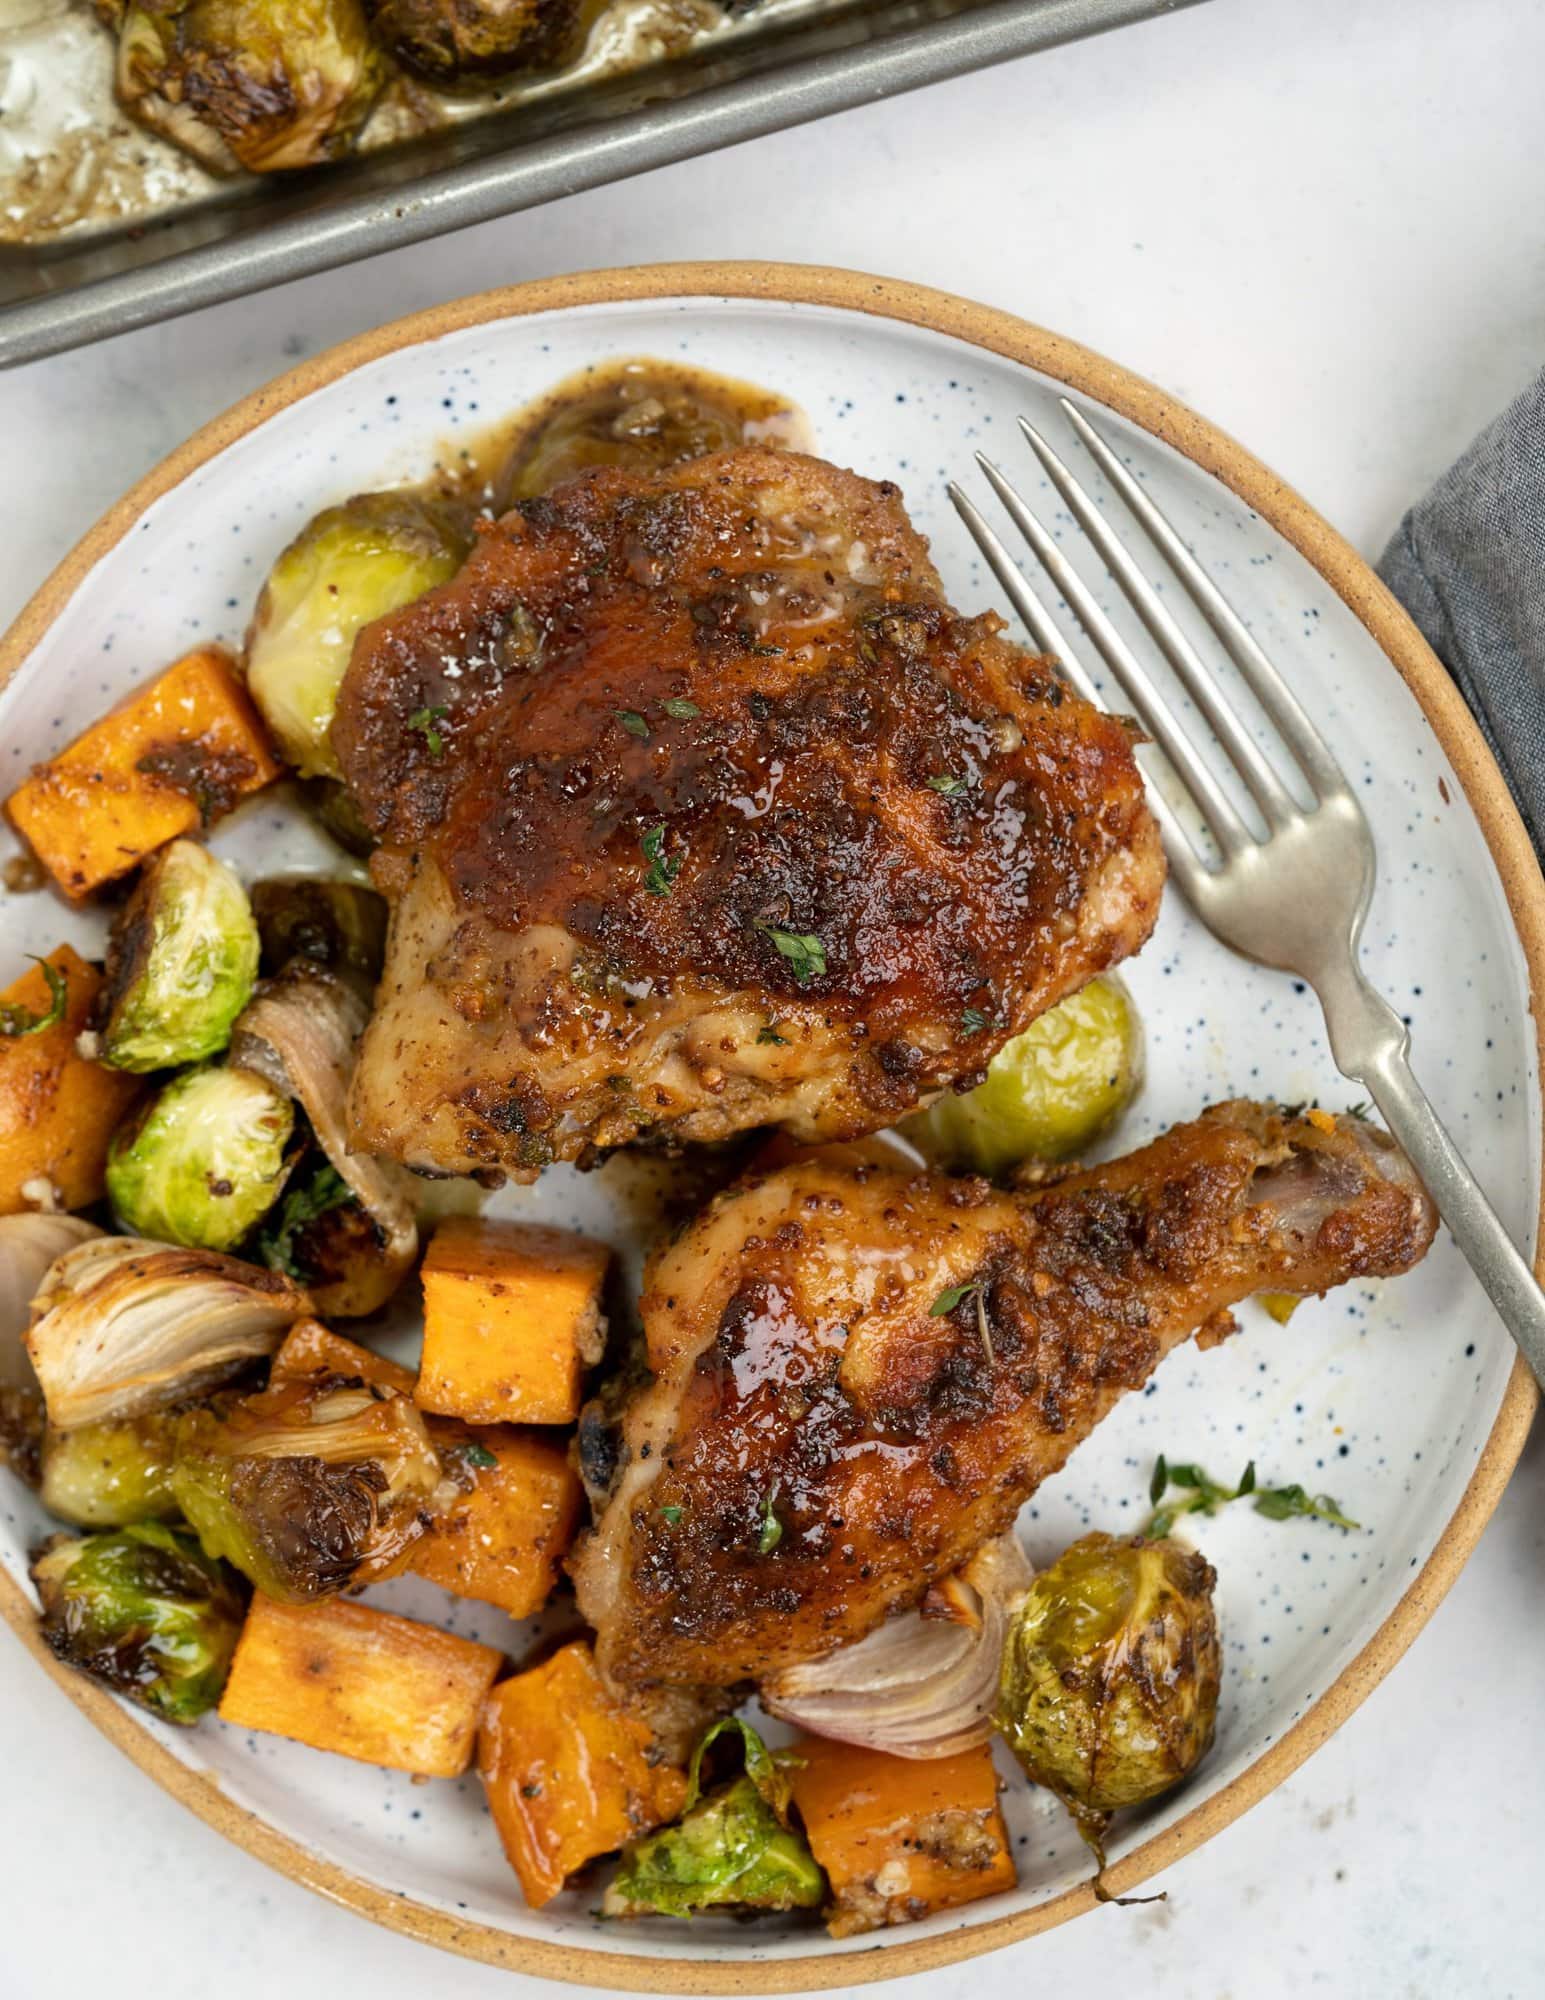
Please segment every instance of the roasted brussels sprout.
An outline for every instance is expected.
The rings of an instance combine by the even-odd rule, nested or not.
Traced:
[[[747,413],[710,381],[699,382],[639,363],[605,375],[597,384],[560,394],[529,428],[519,434],[495,482],[496,498],[505,505],[544,494],[582,471],[613,466],[650,471],[743,443],[747,432]]]
[[[325,777],[301,780],[299,790],[303,803],[320,827],[348,854],[360,860],[369,860],[377,845],[374,835],[367,826],[354,795],[341,780]]]
[[[242,168],[258,173],[311,166],[347,153],[388,76],[388,66],[370,36],[361,0],[128,0],[120,27],[116,80],[119,97],[128,110],[219,173]]]
[[[231,1249],[263,1218],[279,1194],[291,1165],[287,1150],[295,1118],[290,1100],[252,1070],[210,1065],[185,1072],[167,1084],[145,1111],[114,1137],[106,1170],[107,1192],[115,1213],[128,1230],[163,1242],[218,1251]]]
[[[356,973],[373,985],[380,975],[384,955],[387,907],[383,897],[364,885],[321,877],[296,875],[267,878],[252,885],[251,900],[261,945],[261,972],[272,977],[297,957],[336,971]]]
[[[422,1530],[443,1479],[442,1466],[410,1397],[350,1378],[322,1376],[285,1381],[220,1411],[189,1412],[178,1423],[171,1479],[176,1498],[209,1555],[227,1559],[266,1595],[287,1602],[309,1602],[388,1574]]]
[[[580,11],[576,0],[368,0],[375,33],[402,65],[441,87],[513,70],[556,66],[566,60],[575,40]]]
[[[364,493],[316,516],[279,557],[264,584],[246,640],[245,671],[250,690],[284,758],[304,777],[340,777],[329,734],[338,691],[360,627],[415,599],[456,573],[471,543],[466,519],[460,510],[404,492]]]
[[[786,1757],[769,1751],[755,1731],[737,1718],[726,1718],[710,1727],[698,1745],[691,1763],[686,1805],[676,1822],[628,1846],[604,1899],[604,1913],[613,1917],[652,1914],[687,1916],[720,1905],[777,1911],[818,1906],[825,1897],[825,1880],[804,1838],[789,1822],[790,1791]],[[745,1773],[704,1796],[700,1787],[704,1753],[721,1733],[738,1730],[744,1747]]]
[[[259,964],[259,935],[245,891],[232,871],[196,842],[180,838],[159,851],[146,865],[136,889],[114,922],[96,1016],[94,1054],[114,1068],[143,1073],[204,1060],[226,1047],[234,1021],[251,997]]]
[[[1122,983],[1100,976],[1006,1043],[989,1062],[985,1080],[964,1096],[947,1093],[900,1128],[937,1163],[995,1175],[1031,1157],[1054,1162],[1074,1155],[1106,1132],[1133,1098],[1141,1082],[1142,1044],[1140,1020]]]
[[[163,1414],[147,1414],[133,1420],[93,1424],[69,1431],[48,1428],[43,1440],[41,1494],[45,1506],[59,1518],[81,1527],[102,1529],[173,1517],[180,1511],[170,1481],[175,1420]]]
[[[34,1559],[31,1572],[43,1605],[43,1635],[58,1658],[96,1678],[170,1722],[189,1725],[216,1704],[223,1687],[244,1615],[243,1597],[230,1573],[203,1553],[192,1535],[156,1522],[143,1523],[81,1538],[58,1536]]]
[[[1117,1539],[1099,1532],[1080,1539],[1035,1578],[1012,1623],[1003,1658],[996,1723],[1031,1779],[1059,1795],[1097,1852],[1111,1812],[1149,1800],[1176,1785],[1195,1768],[1212,1742],[1220,1686],[1221,1655],[1212,1597],[1216,1574],[1199,1553],[1174,1540]]]

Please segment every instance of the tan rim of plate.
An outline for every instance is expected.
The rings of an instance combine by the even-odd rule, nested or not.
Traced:
[[[19,668],[94,564],[121,540],[148,506],[220,451],[290,404],[385,354],[470,326],[573,307],[668,298],[743,298],[844,309],[942,332],[1033,369],[1133,421],[1224,483],[1301,552],[1360,619],[1418,699],[1464,789],[1496,864],[1528,965],[1532,992],[1545,992],[1545,882],[1504,781],[1454,685],[1404,610],[1355,551],[1294,492],[1234,441],[1160,389],[1076,343],[1002,312],[932,289],[843,270],[793,265],[703,262],[616,269],[534,281],[422,312],[352,339],[280,377],[201,429],[113,507],[51,575],[0,643],[0,687]],[[791,1992],[864,1982],[930,1970],[1036,1934],[1096,1906],[1090,1887],[1078,1886],[1033,1909],[934,1937],[910,1939],[903,1930],[825,1956],[756,1962],[704,1957],[647,1958],[523,1938],[385,1892],[286,1837],[227,1797],[214,1780],[187,1768],[103,1690],[57,1664],[41,1641],[33,1609],[16,1581],[0,1570],[0,1610],[39,1662],[101,1731],[161,1786],[221,1833],[285,1875],[371,1919],[428,1943],[529,1974],[617,1990],[705,1993]],[[1345,1720],[1402,1655],[1456,1578],[1506,1487],[1538,1399],[1533,1379],[1519,1358],[1471,1481],[1432,1556],[1373,1638],[1304,1716],[1232,1783],[1113,1865],[1109,1888],[1124,1894],[1210,1838],[1278,1785]],[[1545,1032],[1536,1011],[1536,1040],[1545,1076]]]

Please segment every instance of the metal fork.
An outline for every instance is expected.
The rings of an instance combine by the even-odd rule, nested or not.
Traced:
[[[1058,453],[1026,419],[1019,419],[1024,437],[1211,732],[1216,748],[1204,754],[1049,533],[997,465],[979,451],[976,458],[1002,505],[1099,653],[1217,846],[1216,859],[1201,854],[1148,770],[1148,788],[1175,881],[1214,936],[1243,956],[1306,981],[1319,997],[1337,1067],[1366,1088],[1436,1203],[1440,1214],[1538,1379],[1545,1384],[1545,1296],[1410,1069],[1408,1029],[1362,971],[1358,950],[1376,876],[1372,829],[1331,750],[1283,678],[1171,525],[1086,416],[1062,398],[1072,429],[1159,556],[1198,607],[1296,766],[1313,803],[1303,806],[1249,731],[1139,565]],[[1100,703],[1090,678],[996,532],[962,489],[951,482],[950,498],[1040,649],[1056,657],[1079,692]],[[1214,774],[1219,748],[1256,803],[1264,831],[1251,827]]]

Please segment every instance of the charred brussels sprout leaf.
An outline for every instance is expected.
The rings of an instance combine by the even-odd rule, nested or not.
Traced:
[[[263,879],[252,885],[251,902],[261,945],[260,971],[267,976],[278,975],[296,957],[336,971],[357,973],[373,983],[381,974],[386,934],[386,903],[376,891],[359,884],[311,876],[286,876]]]
[[[286,1153],[295,1118],[290,1100],[252,1070],[207,1066],[184,1073],[167,1084],[142,1116],[113,1138],[106,1173],[107,1191],[116,1215],[131,1233],[174,1244],[217,1251],[229,1251],[265,1216],[278,1195],[291,1165]]]
[[[250,999],[259,966],[259,935],[245,891],[232,871],[196,842],[177,839],[153,857],[114,924],[109,947],[98,1034],[100,1059],[117,1069],[144,1072],[205,1060],[227,1046],[235,1019]]]
[[[75,1525],[99,1530],[174,1516],[180,1511],[170,1483],[174,1419],[157,1413],[125,1421],[91,1424],[67,1432],[49,1428],[43,1440],[41,1496],[48,1511]]]
[[[125,107],[219,173],[240,167],[258,173],[311,166],[348,152],[387,77],[388,66],[370,38],[362,0],[129,0],[121,20],[116,82]]]
[[[219,1701],[245,1611],[235,1580],[186,1533],[152,1521],[82,1538],[58,1537],[33,1561],[32,1574],[43,1605],[43,1635],[56,1655],[171,1722],[190,1725]]]
[[[902,1127],[929,1157],[943,1164],[993,1175],[1001,1173],[1029,1158],[1058,1161],[1076,1154],[1108,1131],[1132,1099],[1141,1083],[1142,1043],[1140,1020],[1121,982],[1102,976],[1038,1018],[1029,1029],[1004,1044],[988,1064],[985,1080],[964,1096],[947,1093]],[[962,1017],[962,1033],[969,1037],[993,1025],[982,1008],[967,1008]]]
[[[334,1375],[283,1383],[219,1413],[191,1412],[178,1423],[172,1490],[208,1554],[228,1560],[266,1595],[286,1602],[309,1602],[386,1573],[422,1530],[443,1472],[418,1410],[406,1396]]]
[[[632,1844],[625,1852],[605,1899],[606,1914],[617,1916],[656,1914],[686,1917],[715,1906],[778,1910],[819,1906],[825,1896],[825,1880],[804,1839],[789,1823],[788,1757],[769,1752],[756,1732],[737,1718],[727,1718],[713,1726],[699,1742],[692,1761],[686,1807],[677,1822]],[[719,1735],[738,1730],[744,1748],[745,1772],[704,1796],[700,1784],[704,1754]]]
[[[1035,1579],[1012,1622],[1003,1658],[996,1722],[1030,1778],[1060,1796],[1097,1852],[1110,1813],[1158,1796],[1188,1776],[1212,1742],[1222,1661],[1212,1597],[1216,1574],[1198,1553],[1174,1541],[1119,1540],[1099,1533],[1083,1537]]]
[[[317,515],[278,558],[261,592],[246,643],[245,668],[249,688],[286,760],[304,777],[340,777],[329,734],[338,692],[360,628],[409,602],[453,576],[467,553],[469,537],[463,517],[454,508],[402,492],[364,494]]]

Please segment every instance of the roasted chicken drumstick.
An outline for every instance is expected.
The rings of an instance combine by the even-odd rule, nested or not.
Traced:
[[[456,578],[359,634],[332,731],[342,770],[380,846],[375,877],[395,905],[385,974],[352,1091],[359,1147],[427,1171],[536,1173],[544,1164],[643,1139],[709,1140],[776,1123],[807,1140],[869,1133],[955,1080],[979,1074],[1002,1041],[1148,937],[1164,870],[1125,725],[1073,696],[1050,667],[1003,639],[996,619],[954,613],[896,489],[799,455],[741,447],[649,474],[612,468],[583,475],[491,524]]]
[[[1177,1343],[1229,1331],[1228,1306],[1262,1288],[1314,1293],[1354,1278],[1406,1271],[1429,1247],[1435,1214],[1402,1154],[1364,1122],[1237,1101],[1219,1106],[1127,1157],[1030,1193],[873,1164],[862,1148],[830,1148],[731,1188],[653,1260],[641,1302],[654,1380],[625,1414],[623,1471],[575,1567],[581,1610],[598,1631],[598,1659],[617,1682],[730,1686],[860,1638],[1009,1526],[1025,1499]]]

